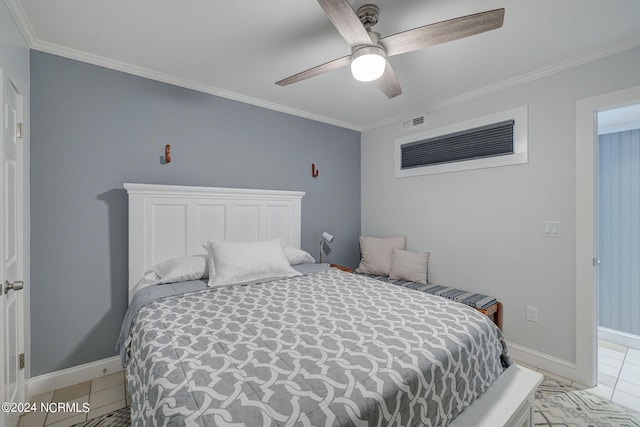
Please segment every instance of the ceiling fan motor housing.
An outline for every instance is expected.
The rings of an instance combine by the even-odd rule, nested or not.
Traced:
[[[367,30],[378,22],[379,11],[379,7],[373,4],[366,4],[357,9],[356,13],[363,25]]]

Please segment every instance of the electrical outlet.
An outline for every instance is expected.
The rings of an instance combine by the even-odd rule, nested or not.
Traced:
[[[534,322],[538,322],[538,311],[536,307],[528,306],[526,308],[526,319],[529,321]]]

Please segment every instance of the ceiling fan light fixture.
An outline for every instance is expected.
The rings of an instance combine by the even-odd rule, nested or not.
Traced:
[[[353,77],[357,80],[365,82],[369,82],[379,79],[384,73],[386,65],[385,51],[381,46],[365,46],[354,49],[352,56],[351,69]]]

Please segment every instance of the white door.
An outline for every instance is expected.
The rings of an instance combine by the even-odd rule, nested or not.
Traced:
[[[24,366],[23,351],[24,347],[23,296],[22,288],[23,268],[22,252],[23,248],[22,207],[22,178],[23,164],[21,130],[18,126],[22,119],[21,99],[13,85],[0,71],[2,86],[2,113],[3,119],[2,134],[0,138],[0,243],[0,292],[2,300],[0,307],[0,331],[1,345],[0,360],[3,366],[0,373],[2,389],[1,402],[19,403],[24,401]],[[17,424],[19,414],[14,411],[7,411],[4,405],[0,416],[0,426],[12,427]]]

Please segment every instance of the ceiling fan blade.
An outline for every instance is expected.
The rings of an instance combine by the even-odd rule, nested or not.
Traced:
[[[389,36],[385,37],[380,41],[385,48],[388,56],[392,56],[459,39],[495,29],[500,28],[503,24],[505,8],[493,10],[460,17],[416,28]]]
[[[350,46],[367,45],[372,43],[370,36],[353,9],[346,0],[317,0],[335,27]]]
[[[351,63],[351,56],[349,55],[328,62],[323,64],[301,72],[286,78],[275,83],[280,86],[284,86],[304,80],[348,65]]]
[[[402,94],[402,90],[400,84],[394,71],[391,66],[391,64],[387,60],[385,70],[383,76],[376,81],[376,83],[383,93],[390,99]]]

